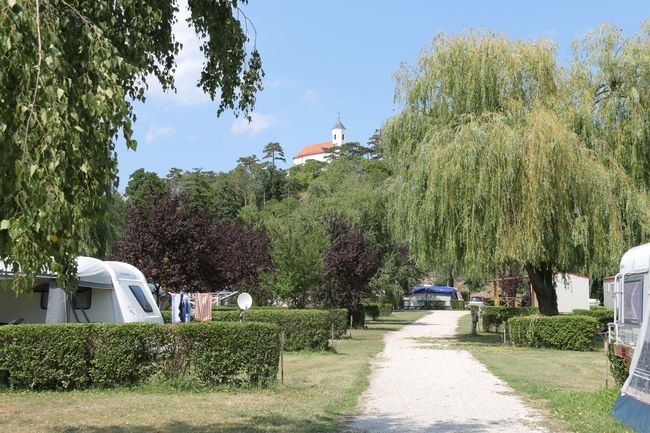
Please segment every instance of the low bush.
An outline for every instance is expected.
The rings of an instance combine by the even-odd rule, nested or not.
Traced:
[[[383,303],[379,305],[380,315],[380,317],[383,317],[388,316],[392,314],[394,310],[394,306],[392,304],[388,303]]]
[[[599,327],[601,331],[606,330],[609,323],[614,321],[614,310],[609,308],[601,307],[593,307],[590,309],[576,309],[572,311],[571,315],[577,315],[590,316],[596,318],[599,323]]]
[[[348,314],[347,309],[340,308],[336,309],[332,309],[328,310],[330,314],[330,329],[334,329],[334,338],[339,339],[343,338],[347,334],[349,325],[348,318]]]
[[[263,308],[248,310],[245,314],[245,321],[273,323],[285,332],[285,350],[289,351],[310,350],[324,350],[328,348],[332,321],[331,313],[327,310],[305,309]],[[219,311],[213,310],[213,321],[240,321],[239,311]]]
[[[610,364],[610,372],[611,372],[616,384],[621,388],[629,376],[629,369],[627,364],[625,358],[622,357],[615,354],[613,344],[608,344],[608,357]]]
[[[544,316],[535,315],[523,317],[514,317],[508,320],[511,341],[517,346],[544,347],[566,350],[587,351],[594,349],[594,335],[597,330],[598,321],[594,318],[587,316],[570,315],[558,316]]]
[[[364,303],[365,311],[366,316],[368,316],[373,320],[378,320],[380,316],[380,308],[379,304],[373,303]]]
[[[255,323],[215,323],[191,323],[180,326],[135,323],[123,324],[67,324],[6,326],[0,328],[0,379],[4,385],[14,389],[55,390],[83,389],[91,386],[112,387],[123,385],[135,385],[159,373],[169,380],[185,376],[194,376],[196,383],[207,386],[226,384],[240,384],[267,385],[275,380],[279,358],[279,328],[273,324]]]
[[[454,310],[464,310],[466,306],[466,301],[462,300],[455,300],[453,299],[449,302],[451,302],[451,309]]]
[[[508,322],[509,318],[520,316],[526,316],[539,313],[538,309],[534,307],[510,307],[486,306],[483,309],[482,322],[483,332],[499,332],[503,324]]]

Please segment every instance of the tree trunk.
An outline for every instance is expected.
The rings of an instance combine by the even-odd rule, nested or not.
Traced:
[[[551,265],[547,263],[543,263],[538,266],[526,265],[525,268],[529,278],[529,280],[537,298],[537,301],[541,314],[548,316],[558,315],[557,298],[556,292],[553,279],[553,271]]]
[[[449,270],[448,273],[447,286],[450,287],[454,287],[454,276],[452,270]]]

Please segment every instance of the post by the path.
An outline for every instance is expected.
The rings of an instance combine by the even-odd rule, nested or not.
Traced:
[[[471,320],[472,324],[471,329],[471,334],[473,335],[477,335],[477,327],[479,319],[479,308],[476,306],[471,306],[470,308],[471,316]]]

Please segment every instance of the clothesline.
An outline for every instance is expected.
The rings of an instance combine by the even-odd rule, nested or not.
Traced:
[[[193,294],[179,293],[170,293],[171,297],[172,319],[172,323],[190,322],[192,315],[196,321],[208,321],[212,320],[212,313],[213,293],[197,293]],[[190,301],[193,297],[194,308],[193,309]]]

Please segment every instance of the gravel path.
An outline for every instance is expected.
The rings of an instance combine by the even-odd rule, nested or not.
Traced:
[[[413,339],[420,337],[446,337],[454,335],[459,318],[468,313],[460,311],[437,311],[396,332],[390,333],[385,337],[385,348],[376,359],[369,387],[361,398],[361,414],[353,418],[352,427],[355,432],[403,432],[426,433],[453,432],[501,433],[548,432],[538,425],[543,421],[541,415],[524,404],[505,383],[492,374],[467,351],[459,350],[425,348]]]

